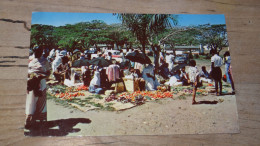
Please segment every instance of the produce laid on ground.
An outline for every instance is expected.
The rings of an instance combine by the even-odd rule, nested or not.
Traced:
[[[51,87],[53,88],[49,88],[49,93],[53,96],[54,94],[54,96],[63,100],[69,99],[70,101],[73,98],[80,96],[85,96],[85,94],[79,91],[83,91],[88,90],[88,87],[84,86],[74,87],[56,86]]]
[[[138,105],[144,104],[146,102],[168,98],[175,99],[185,99],[185,96],[191,96],[193,92],[193,87],[189,86],[181,86],[173,87],[163,86],[159,86],[158,90],[154,91],[136,91],[131,93],[129,92],[125,92],[116,94],[113,90],[110,94],[104,95],[93,94],[88,92],[88,87],[84,86],[72,87],[68,87],[61,85],[55,85],[48,89],[49,94],[57,99],[65,102],[72,106],[77,108],[83,111],[86,111],[96,109],[100,109],[112,111],[115,110],[123,110],[131,108]],[[199,95],[208,95],[209,93],[207,88],[210,87],[211,89],[211,84],[204,84],[207,86],[202,86],[198,88],[196,94]]]
[[[71,99],[78,96],[85,96],[85,94],[83,93],[78,92],[76,93],[59,93],[55,94],[55,98],[56,97],[63,99]]]

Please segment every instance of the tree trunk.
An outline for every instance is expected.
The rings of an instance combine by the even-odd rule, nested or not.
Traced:
[[[156,45],[151,45],[151,47],[154,53],[154,59],[155,71],[156,75],[158,73],[159,63],[159,58],[160,50],[160,46]]]
[[[173,44],[171,44],[172,49],[174,57],[175,55],[176,57],[176,52],[175,45]]]
[[[142,43],[142,51],[145,55],[145,43]]]

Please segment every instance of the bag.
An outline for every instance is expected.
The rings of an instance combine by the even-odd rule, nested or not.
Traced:
[[[89,89],[90,94],[91,93],[95,93],[95,89],[94,86],[90,86]]]
[[[101,88],[97,88],[96,90],[95,88],[95,93],[98,94],[103,94],[104,92],[105,91]]]
[[[115,89],[116,93],[120,93],[125,91],[124,83],[122,82],[118,82],[120,83],[116,83]]]
[[[223,76],[222,80],[226,82],[227,82],[227,78],[226,75],[223,75]]]

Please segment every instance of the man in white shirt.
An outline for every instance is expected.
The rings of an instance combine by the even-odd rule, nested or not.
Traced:
[[[222,63],[222,58],[219,56],[218,55],[216,50],[212,50],[213,57],[212,55],[211,60],[211,64],[212,62],[211,68],[212,72],[211,73],[213,80],[214,78],[215,85],[216,95],[218,96],[222,94],[222,80],[221,82],[222,76],[222,72],[220,67],[222,66],[223,62]],[[218,93],[218,86],[219,84],[219,89],[220,89]]]
[[[166,63],[170,64],[169,65],[168,67],[170,72],[172,72],[174,65],[174,57],[173,53],[170,54],[166,53]]]

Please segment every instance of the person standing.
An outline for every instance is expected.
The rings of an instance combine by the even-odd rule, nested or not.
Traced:
[[[52,72],[54,73],[59,65],[62,63],[62,56],[63,58],[62,54],[59,53],[59,50],[56,50],[56,56],[53,62],[52,63]]]
[[[101,88],[105,88],[106,89],[110,87],[110,85],[107,74],[106,75],[106,70],[104,67],[100,69],[100,84]]]
[[[216,95],[218,96],[222,94],[222,80],[221,82],[222,76],[222,72],[220,67],[223,65],[222,58],[218,55],[216,50],[212,50],[212,54],[213,56],[211,58],[211,73],[213,80],[214,78],[215,85]],[[219,91],[218,89],[219,87]]]
[[[90,70],[88,66],[82,66],[81,68],[82,74],[82,78],[84,86],[89,86],[91,79],[91,74]]]
[[[34,48],[34,58],[29,62],[28,69],[28,75],[27,90],[26,107],[25,111],[26,115],[25,124],[25,128],[28,129],[37,121],[35,120],[40,120],[40,122],[45,121],[47,120],[47,116],[46,97],[46,82],[45,78],[47,78],[50,74],[50,66],[47,60],[47,59],[42,57],[43,49],[42,45],[39,47]]]
[[[122,49],[121,51],[120,49],[120,57],[122,58],[122,62],[125,62],[125,56]]]
[[[120,80],[120,69],[119,65],[117,65],[115,60],[113,60],[113,64],[109,65],[106,70],[106,72],[109,82],[112,83],[116,82],[119,78]]]
[[[197,103],[195,99],[196,95],[197,87],[198,87],[199,77],[199,72],[196,66],[196,62],[195,60],[191,60],[190,62],[190,66],[191,66],[188,70],[187,76],[188,78],[188,83],[192,84],[193,88],[193,93],[192,104],[196,104]]]
[[[108,52],[108,55],[106,59],[110,61],[112,61],[112,53],[110,52]]]
[[[161,65],[165,63],[166,62],[165,59],[165,52],[162,50],[161,50],[160,55],[159,59],[160,57],[159,61],[159,65]]]
[[[223,58],[225,65],[225,71],[227,82],[231,84],[232,90],[232,94],[236,93],[235,92],[235,89],[233,80],[231,72],[231,59],[229,51],[226,51],[224,55],[224,60]]]
[[[174,67],[174,57],[173,53],[170,54],[166,53],[166,63],[168,63],[168,67],[170,72],[172,72],[172,71]]]

